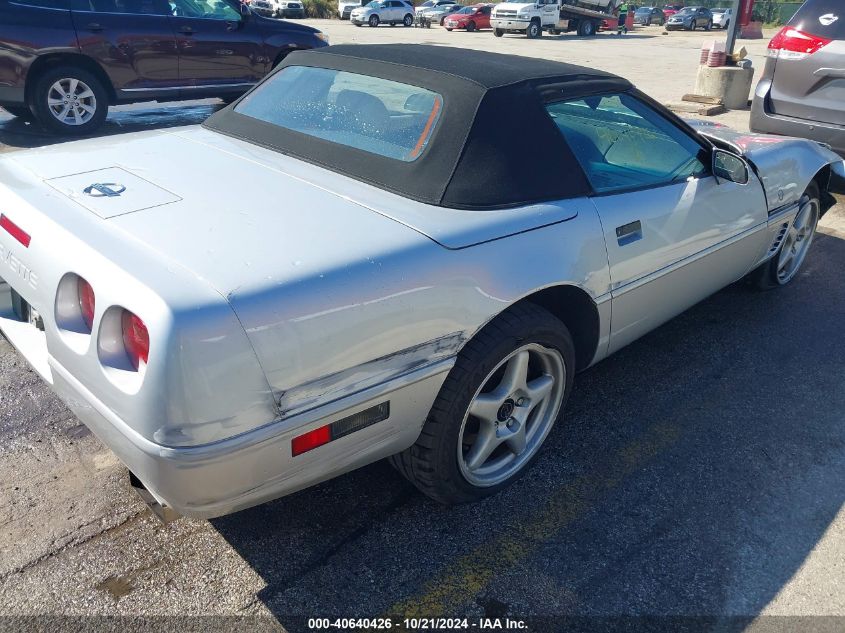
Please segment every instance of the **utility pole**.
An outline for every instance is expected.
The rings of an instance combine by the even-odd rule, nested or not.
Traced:
[[[737,36],[738,33],[742,0],[733,0],[733,5],[731,18],[727,35],[726,50],[727,57],[729,58],[733,55]]]

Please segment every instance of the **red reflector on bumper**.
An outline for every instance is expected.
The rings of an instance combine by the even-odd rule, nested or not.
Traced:
[[[0,215],[0,226],[4,229],[18,241],[27,248],[30,244],[31,238],[29,234],[24,231],[7,217],[6,215]]]
[[[296,456],[325,444],[331,441],[331,425],[327,425],[313,430],[303,435],[293,438],[291,445],[292,447],[292,455]]]

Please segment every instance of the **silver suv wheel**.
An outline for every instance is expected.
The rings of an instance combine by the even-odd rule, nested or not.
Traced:
[[[88,123],[95,115],[97,108],[97,99],[92,89],[84,82],[75,78],[62,78],[53,83],[49,90],[47,95],[49,111],[60,122],[65,125],[78,126]]]

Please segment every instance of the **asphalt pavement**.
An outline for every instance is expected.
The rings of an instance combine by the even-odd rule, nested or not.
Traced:
[[[534,618],[561,631],[562,623],[543,616],[571,616],[581,625],[608,626],[618,617],[688,616],[707,619],[713,630],[730,631],[781,623],[787,631],[843,624],[845,620],[803,619],[812,616],[845,616],[845,514],[843,510],[845,471],[845,336],[845,204],[826,215],[800,276],[786,288],[762,293],[738,283],[722,291],[578,377],[563,423],[554,429],[532,471],[505,492],[475,505],[446,508],[423,497],[383,461],[277,501],[219,519],[160,524],[130,491],[124,467],[72,415],[5,341],[0,341],[0,617],[0,629],[52,622],[11,619],[7,616],[132,616],[146,620],[61,620],[54,623],[122,627],[145,622],[186,630],[224,630],[236,624],[308,631],[308,617],[409,617]],[[213,101],[125,107],[111,113],[105,134],[197,123],[221,105]],[[0,147],[7,152],[56,142],[36,127],[0,114]],[[557,43],[592,58],[604,54],[575,39]],[[696,42],[680,40],[685,48],[679,65],[694,57]],[[150,617],[210,615],[211,619],[167,621]],[[445,41],[445,30],[431,29],[424,37]],[[668,95],[665,77],[654,77],[652,82]],[[658,619],[658,627],[687,621]],[[730,117],[747,123],[747,111]],[[685,82],[671,89],[686,93]]]

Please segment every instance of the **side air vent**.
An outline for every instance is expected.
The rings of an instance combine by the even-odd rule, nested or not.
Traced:
[[[784,222],[778,231],[768,252],[768,255],[773,255],[778,249],[782,243],[786,234],[788,230],[789,224],[788,222]]]

